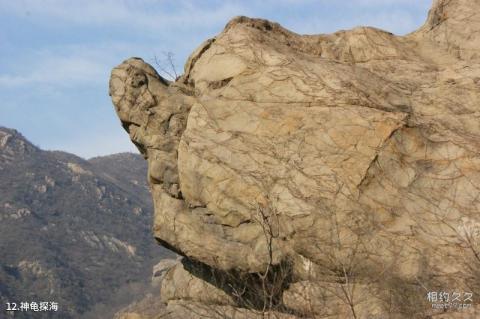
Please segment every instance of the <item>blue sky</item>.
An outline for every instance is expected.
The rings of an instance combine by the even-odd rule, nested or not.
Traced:
[[[105,0],[62,1],[58,0],[0,0],[0,125],[17,129],[35,144],[45,149],[64,150],[86,158],[124,151],[135,151],[125,132],[121,129],[108,95],[108,82],[110,69],[130,56],[138,56],[151,63],[155,55],[161,56],[164,51],[174,52],[177,70],[183,70],[184,63],[189,54],[206,39],[219,33],[231,18],[238,15],[264,18],[278,22],[292,31],[303,34],[328,33],[341,29],[348,29],[361,25],[375,26],[400,35],[411,32],[423,24],[432,0],[301,0],[221,1]]]

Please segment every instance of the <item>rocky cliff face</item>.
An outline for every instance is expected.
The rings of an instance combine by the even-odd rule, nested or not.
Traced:
[[[191,317],[201,316],[200,305],[207,305],[213,318],[219,311],[228,317],[236,308],[248,312],[247,318],[268,312],[280,316],[352,318],[434,318],[475,317],[480,289],[480,0],[439,0],[434,3],[424,27],[404,37],[373,28],[363,27],[327,35],[298,35],[270,21],[240,17],[234,18],[217,37],[207,40],[188,58],[184,74],[172,83],[160,77],[152,67],[136,57],[125,61],[112,71],[109,91],[122,124],[147,160],[155,208],[155,237],[163,244],[184,256],[183,263],[172,268],[163,280],[163,296],[173,318],[187,299]],[[461,294],[461,304],[469,304],[460,310],[435,296]]]

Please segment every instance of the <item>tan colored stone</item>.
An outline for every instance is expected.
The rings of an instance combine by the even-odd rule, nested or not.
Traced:
[[[425,291],[469,291],[480,295],[480,107],[480,2],[476,0],[436,0],[424,26],[409,35],[399,36],[374,28],[362,27],[327,35],[298,35],[266,20],[238,17],[229,22],[219,35],[201,45],[188,59],[184,74],[173,83],[164,80],[148,65],[139,59],[129,59],[112,71],[110,94],[123,125],[148,161],[150,182],[155,203],[155,237],[185,256],[220,270],[256,274],[287,261],[292,273],[291,288],[300,283],[334,285],[348,277],[362,287],[374,286],[381,298],[402,302],[408,293],[409,302],[402,310],[371,301],[370,307],[359,306],[360,317],[377,316],[419,317],[426,313]],[[322,305],[327,313],[333,313],[338,303],[330,301]],[[313,294],[326,287],[304,290]],[[290,299],[289,307],[301,311]]]
[[[193,275],[185,269],[182,263],[178,262],[175,266],[168,270],[162,281],[161,298],[163,302],[167,303],[173,300],[191,300],[207,304],[228,305],[232,304],[235,305],[231,297],[223,291],[215,286]]]

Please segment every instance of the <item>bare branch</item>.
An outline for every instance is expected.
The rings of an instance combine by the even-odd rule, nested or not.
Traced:
[[[162,57],[160,60],[155,54],[154,57],[154,62],[157,67],[162,74],[160,75],[163,75],[169,79],[169,80],[174,81],[178,78],[178,73],[177,73],[174,61],[174,55],[171,51],[165,52],[167,51],[163,51],[162,53]]]

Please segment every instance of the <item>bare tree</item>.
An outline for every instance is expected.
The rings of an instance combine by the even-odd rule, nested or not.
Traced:
[[[162,55],[160,58],[156,55],[154,55],[154,62],[161,74],[161,75],[165,76],[169,80],[174,81],[179,78],[178,77],[178,73],[177,73],[174,61],[174,54],[170,51],[162,51]]]

